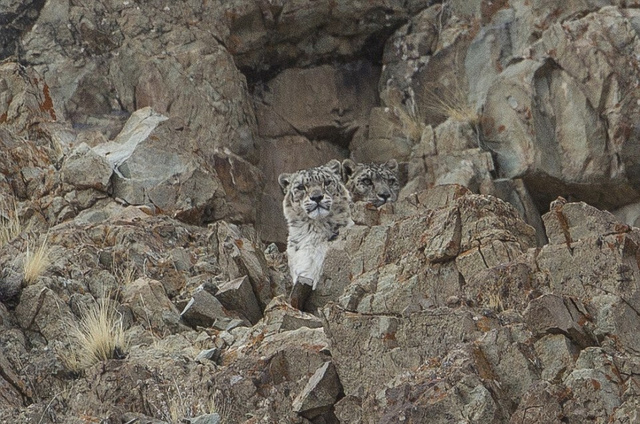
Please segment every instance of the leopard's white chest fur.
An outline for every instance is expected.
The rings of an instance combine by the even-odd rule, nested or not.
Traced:
[[[313,282],[312,286],[314,291],[322,276],[324,262],[329,245],[329,240],[330,234],[325,229],[310,223],[301,223],[303,224],[289,227],[289,234],[287,250],[289,268],[294,285],[298,282],[300,277],[305,277]]]

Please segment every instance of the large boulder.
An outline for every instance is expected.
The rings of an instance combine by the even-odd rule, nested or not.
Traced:
[[[161,7],[141,7],[133,3],[80,2],[62,6],[45,3],[32,26],[21,35],[20,44],[21,60],[45,74],[54,110],[80,128],[101,130],[109,138],[116,136],[129,114],[148,105],[168,117],[181,119],[200,142],[199,147],[205,154],[220,147],[229,147],[233,152],[255,160],[255,118],[250,103],[245,80],[235,66],[231,55],[222,45],[223,34],[228,31],[221,22],[222,7],[194,8],[185,4],[174,4],[166,10]]]
[[[551,190],[583,200],[599,207],[617,207],[637,199],[637,135],[633,130],[633,117],[638,114],[634,84],[639,75],[636,67],[627,65],[627,58],[638,49],[637,32],[633,24],[637,14],[633,9],[625,10],[609,7],[581,18],[551,25],[543,31],[539,41],[531,46],[531,54],[518,62],[507,67],[494,78],[486,96],[482,124],[486,145],[494,151],[503,177],[522,177],[541,207],[552,199]],[[586,49],[594,51],[588,59],[581,53]]]

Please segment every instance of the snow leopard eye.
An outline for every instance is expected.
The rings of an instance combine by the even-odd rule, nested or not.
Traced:
[[[372,180],[369,178],[364,178],[360,181],[365,185],[368,186],[372,185]]]
[[[305,187],[303,184],[299,184],[294,188],[299,191],[304,191]]]
[[[324,185],[325,187],[329,187],[333,185],[334,183],[334,181],[329,179],[324,181]]]
[[[389,178],[389,184],[394,185],[397,183],[397,182],[396,178]]]

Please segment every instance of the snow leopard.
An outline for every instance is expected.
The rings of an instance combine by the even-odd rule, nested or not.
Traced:
[[[400,190],[400,185],[398,179],[398,165],[396,160],[392,159],[383,164],[369,163],[356,163],[350,159],[346,159],[342,162],[343,176],[343,180],[354,201],[364,201],[370,203],[376,207],[379,207],[386,203],[396,201]]]
[[[294,286],[298,283],[311,285],[314,291],[321,277],[324,260],[330,242],[337,237],[341,229],[350,227],[353,223],[351,216],[351,196],[342,181],[342,166],[340,161],[333,159],[325,165],[290,173],[284,173],[279,176],[278,181],[285,195],[283,202],[283,210],[288,226],[287,255],[289,267]]]

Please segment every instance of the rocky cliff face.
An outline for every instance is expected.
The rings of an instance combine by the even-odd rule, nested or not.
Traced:
[[[635,1],[352,1],[99,1],[47,2],[38,0],[0,5],[0,274],[0,423],[398,423],[625,423],[640,420],[640,229],[640,131],[640,3]],[[398,202],[378,209],[356,204],[354,226],[334,241],[326,259],[324,280],[302,313],[283,301],[292,286],[281,249],[287,236],[276,175],[346,157],[359,161],[399,160],[405,184]],[[83,353],[100,342],[77,336],[93,310],[106,311],[106,339],[122,338],[97,359]]]

